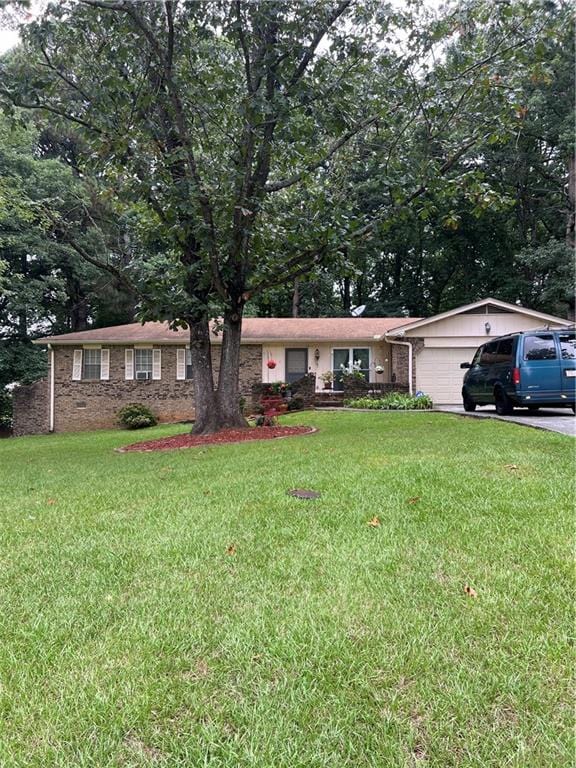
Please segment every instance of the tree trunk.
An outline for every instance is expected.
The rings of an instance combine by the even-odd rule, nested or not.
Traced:
[[[299,315],[300,296],[299,287],[299,278],[295,278],[294,283],[293,295],[292,302],[292,317],[296,319]]]
[[[576,215],[575,211],[576,203],[576,158],[573,156],[568,159],[568,215],[566,225],[566,242],[569,248],[573,250],[575,246],[576,242],[575,232],[576,228]]]
[[[217,402],[218,420],[221,429],[234,428],[244,428],[248,426],[242,414],[240,406],[239,379],[241,329],[242,325],[242,306],[231,310],[226,310],[224,317],[221,358],[218,382]]]
[[[195,421],[192,434],[210,434],[219,430],[218,410],[216,406],[216,394],[214,390],[214,383],[212,367],[211,348],[208,319],[204,319],[197,321],[189,321],[190,333],[190,348],[193,377],[195,405]]]

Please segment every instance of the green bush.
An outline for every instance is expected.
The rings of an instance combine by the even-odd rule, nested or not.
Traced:
[[[10,429],[12,426],[12,394],[7,390],[0,390],[0,428],[5,429]]]
[[[141,404],[135,403],[131,403],[122,408],[118,414],[118,420],[120,424],[128,429],[136,429],[154,426],[158,423],[157,419],[149,408]]]
[[[432,398],[424,394],[415,396],[397,392],[393,392],[381,397],[363,397],[344,400],[344,406],[354,408],[380,410],[423,410],[433,408]]]
[[[295,411],[303,409],[305,404],[303,397],[293,397],[288,403],[287,407],[288,411]]]

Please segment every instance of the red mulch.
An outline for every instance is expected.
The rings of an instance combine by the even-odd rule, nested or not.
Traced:
[[[121,452],[130,451],[158,451],[218,444],[222,444],[256,440],[264,440],[307,434],[317,431],[313,427],[303,426],[276,426],[272,427],[259,427],[255,428],[222,430],[214,434],[198,436],[187,433],[165,438],[156,439],[132,444],[119,449]]]

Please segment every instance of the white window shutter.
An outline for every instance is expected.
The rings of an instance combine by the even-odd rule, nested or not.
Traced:
[[[186,349],[182,348],[179,348],[175,351],[177,352],[176,367],[176,380],[186,380]]]
[[[152,380],[161,380],[161,349],[153,349]]]
[[[110,356],[110,349],[101,349],[101,367],[100,380],[109,380]]]
[[[83,349],[75,349],[73,355],[73,363],[72,380],[76,381],[80,381],[82,377],[82,365]]]
[[[134,379],[134,349],[125,349],[125,379],[130,380]]]

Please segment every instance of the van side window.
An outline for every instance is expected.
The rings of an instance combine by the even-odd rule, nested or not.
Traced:
[[[513,345],[513,338],[506,338],[499,341],[497,352],[497,363],[512,363]]]
[[[489,366],[497,362],[497,350],[498,342],[496,341],[485,345],[482,350],[482,353],[479,361],[480,366]]]
[[[553,334],[543,334],[541,335],[528,335],[524,337],[524,359],[533,361],[538,360],[551,360],[557,358],[556,351]]]
[[[572,332],[563,332],[558,335],[561,351],[561,355],[562,359],[576,359],[576,334],[573,330]]]
[[[480,361],[484,347],[479,347],[475,353],[471,364],[472,367],[480,365]]]

